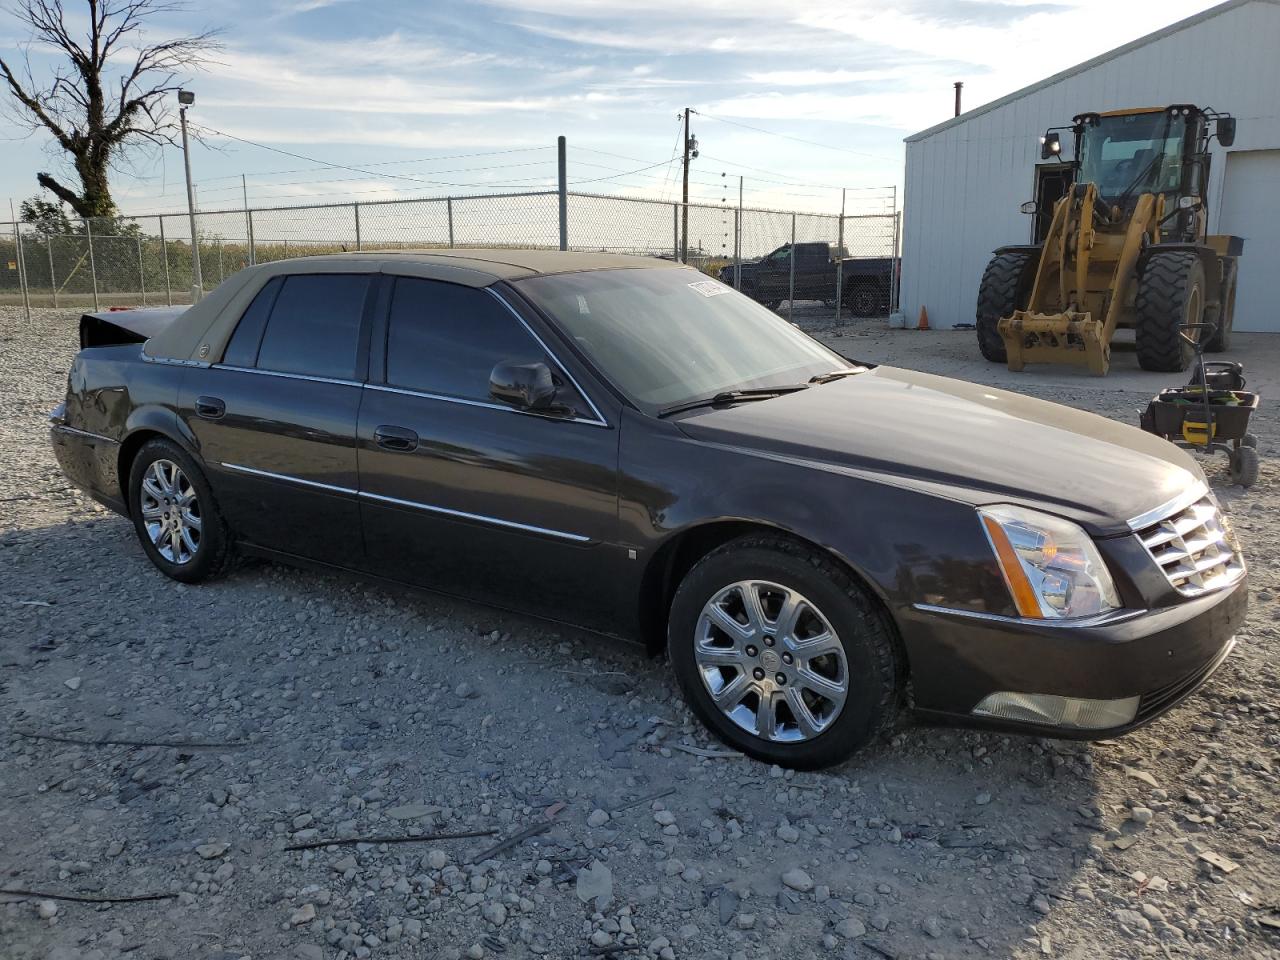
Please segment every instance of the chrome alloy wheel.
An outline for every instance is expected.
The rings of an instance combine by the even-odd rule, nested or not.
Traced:
[[[830,727],[844,706],[850,686],[845,650],[829,621],[813,603],[795,590],[766,581],[740,581],[723,588],[705,604],[697,623],[694,641],[694,658],[705,687],[718,708],[740,728],[763,739],[778,742],[798,742],[812,739]]]
[[[178,565],[185,565],[193,559],[200,548],[202,520],[195,489],[188,478],[177,464],[167,459],[158,459],[148,467],[141,483],[140,508],[144,525],[152,544],[165,560]]]

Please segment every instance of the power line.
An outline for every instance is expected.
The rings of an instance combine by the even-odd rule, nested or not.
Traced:
[[[427,157],[388,161],[381,161],[361,164],[366,167],[375,167],[435,162],[442,160],[449,160],[532,152],[555,149],[549,145],[540,146]],[[305,168],[295,168],[271,171],[249,172],[248,176],[270,176],[319,171],[334,168],[331,164],[325,163],[321,166]],[[206,182],[229,179],[239,179],[241,174],[204,178]]]
[[[436,180],[386,172],[379,173],[368,169],[346,164],[328,162],[317,158],[285,150],[233,135],[208,127],[201,126],[197,129],[205,132],[307,162],[321,164],[331,169],[341,169],[379,179],[392,179],[425,184],[436,187],[469,187],[475,185],[446,181]],[[485,184],[485,186],[501,188],[512,184]]]
[[[836,146],[769,130],[733,120],[708,114],[700,111],[699,116],[720,122],[745,128],[756,132],[791,140],[809,145],[868,158],[891,162],[895,162],[895,158],[891,158]]]
[[[628,176],[642,173],[660,166],[670,165],[677,157],[673,157],[666,161],[660,161],[632,171],[621,172],[616,174],[583,180],[573,181],[571,185],[577,185],[616,179],[620,177]]]
[[[838,185],[805,181],[792,177],[778,171],[753,166],[726,159],[703,154],[708,159],[735,167],[785,178],[780,180],[771,180],[764,178],[756,177],[750,178],[755,181],[792,186],[824,188],[835,190],[847,189],[851,191],[862,191],[883,190],[888,189],[882,186],[870,187],[846,187]]]
[[[674,184],[673,174],[675,170],[674,159],[682,134],[681,120],[677,117],[677,125],[675,139],[671,151],[673,155],[673,163],[669,165],[664,174],[661,198],[665,202],[670,188],[669,186]]]

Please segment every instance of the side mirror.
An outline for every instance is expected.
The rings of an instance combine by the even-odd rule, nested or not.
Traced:
[[[1233,117],[1219,117],[1216,123],[1216,133],[1220,144],[1225,147],[1231,147],[1234,143],[1237,126],[1237,120]]]
[[[520,364],[504,360],[495,365],[490,376],[490,396],[519,409],[532,410],[548,410],[553,406],[556,390],[551,372],[546,363]]]
[[[1047,160],[1056,158],[1061,156],[1061,140],[1059,132],[1049,132],[1042,138],[1041,147],[1041,160]]]
[[[1021,204],[1020,208],[1021,214],[1033,215],[1038,213],[1038,203],[1034,200],[1030,200]]]

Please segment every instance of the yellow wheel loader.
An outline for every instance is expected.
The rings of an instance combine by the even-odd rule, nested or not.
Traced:
[[[1057,200],[1040,244],[998,248],[986,269],[979,288],[976,327],[982,356],[1016,371],[1028,363],[1068,363],[1087,366],[1094,375],[1107,374],[1115,330],[1134,327],[1138,360],[1143,370],[1185,371],[1194,352],[1180,332],[1204,321],[1215,324],[1203,347],[1210,352],[1224,351],[1230,342],[1241,237],[1206,236],[1210,141],[1214,135],[1224,147],[1234,143],[1236,120],[1227,114],[1187,105],[1078,114],[1069,128],[1051,128],[1042,139],[1041,159],[1060,162],[1070,175],[1063,197]],[[1062,130],[1074,134],[1074,162],[1062,161]],[[1035,200],[1023,205],[1023,213],[1044,214]]]

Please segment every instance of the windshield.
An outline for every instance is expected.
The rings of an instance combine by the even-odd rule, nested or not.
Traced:
[[[1096,125],[1086,125],[1081,140],[1079,154],[1081,162],[1079,181],[1096,183],[1100,196],[1110,200],[1147,193],[1177,193],[1181,188],[1183,146],[1187,120],[1162,112],[1101,117]]]
[[[806,383],[811,376],[852,368],[849,363],[770,311],[718,281],[690,269],[653,268],[607,270],[537,277],[517,282],[520,290],[559,324],[596,366],[639,406],[649,412],[734,389],[758,388]]]

